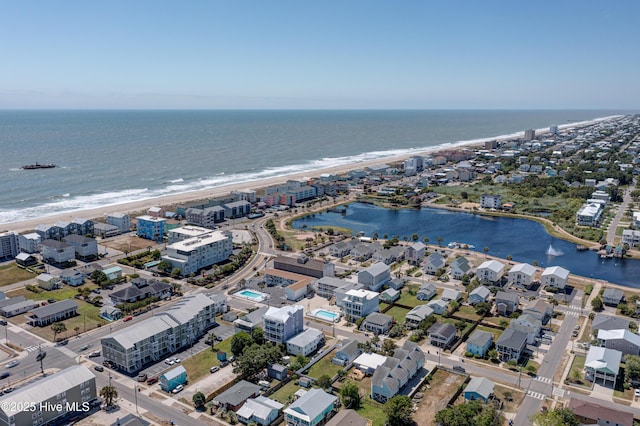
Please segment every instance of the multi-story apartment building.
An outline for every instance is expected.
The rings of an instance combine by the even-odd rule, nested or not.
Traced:
[[[71,261],[75,259],[75,250],[74,246],[57,240],[49,239],[42,242],[41,246],[42,250],[42,257],[44,262],[55,264],[60,264]]]
[[[482,208],[500,209],[502,205],[502,200],[501,195],[487,194],[483,194],[480,199],[480,203]]]
[[[65,424],[73,417],[82,416],[82,412],[87,413],[98,403],[96,382],[94,374],[84,365],[74,365],[63,370],[32,382],[0,397],[0,425],[13,426],[32,426],[54,424]]]
[[[203,236],[212,232],[211,230],[204,227],[188,225],[172,229],[167,231],[167,244],[173,244],[177,242],[186,240],[191,238]]]
[[[150,362],[155,362],[180,349],[193,343],[215,324],[215,302],[203,294],[196,294],[185,298],[168,310],[157,314],[132,326],[109,335],[101,339],[103,357],[127,373],[134,373]]]
[[[13,232],[6,231],[8,232],[0,232],[0,261],[13,259],[19,253],[18,246],[18,242],[17,235]]]
[[[98,248],[97,241],[93,238],[86,237],[84,234],[79,234],[77,235],[73,234],[65,237],[64,242],[73,246],[75,251],[76,258],[85,261],[92,261],[98,259]]]
[[[166,219],[152,216],[148,215],[144,215],[136,217],[137,223],[137,236],[143,238],[158,242],[162,242],[163,240],[165,229]]]
[[[231,233],[227,231],[209,231],[209,233],[195,237],[176,242],[167,246],[167,254],[161,258],[171,263],[173,268],[179,268],[183,276],[186,276],[208,266],[227,260],[232,253],[233,248],[232,237]]]
[[[94,224],[92,220],[81,218],[74,218],[70,223],[70,228],[69,226],[70,233],[74,234],[87,236],[88,235],[94,235]]]
[[[185,213],[185,217],[188,223],[199,225],[207,228],[214,229],[216,224],[225,220],[225,209],[221,206],[210,206],[212,207],[198,208],[193,207],[187,209]]]
[[[317,295],[325,298],[330,299],[336,295],[336,290],[342,288],[352,286],[355,284],[338,278],[332,277],[323,277],[316,280],[313,285],[316,291]]]
[[[291,306],[285,306],[281,308],[276,308],[270,307],[265,314],[263,318],[263,330],[265,340],[283,344],[292,337],[303,331],[303,307],[300,305],[295,305]]]
[[[129,232],[131,229],[130,216],[126,213],[114,213],[112,214],[107,214],[106,218],[107,224],[118,227],[119,230],[123,233]]]
[[[242,200],[241,201],[237,201],[229,203],[223,205],[225,218],[233,219],[243,217],[248,215],[251,211],[251,205],[248,201]]]
[[[359,318],[364,317],[373,312],[377,312],[379,305],[379,293],[362,289],[353,289],[346,292],[344,298],[336,304],[342,308],[346,318],[351,321],[355,321]]]

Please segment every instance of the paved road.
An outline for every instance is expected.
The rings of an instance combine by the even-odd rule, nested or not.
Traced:
[[[625,191],[622,204],[618,208],[616,214],[610,223],[607,232],[606,241],[610,244],[614,244],[616,237],[616,232],[619,225],[620,220],[623,216],[626,211],[631,200],[631,191],[636,187],[632,183]]]

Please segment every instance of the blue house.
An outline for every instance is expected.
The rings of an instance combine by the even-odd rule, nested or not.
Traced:
[[[476,330],[468,339],[466,343],[466,351],[479,356],[484,357],[491,346],[493,342],[493,335],[488,332],[480,330]]]
[[[493,393],[495,385],[492,381],[489,380],[484,377],[473,377],[469,382],[466,387],[464,391],[464,396],[465,400],[481,400],[486,403],[491,397]]]
[[[184,385],[187,381],[187,371],[182,365],[168,371],[160,376],[160,385],[161,389],[169,393],[179,385]]]
[[[137,236],[139,237],[158,242],[162,242],[164,237],[165,229],[166,219],[145,215],[136,218],[137,222]]]

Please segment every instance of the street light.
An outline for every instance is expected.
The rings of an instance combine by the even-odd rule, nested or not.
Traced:
[[[139,391],[138,385],[136,383],[134,390],[135,401],[136,409],[136,413],[139,414],[138,409],[137,394]]]

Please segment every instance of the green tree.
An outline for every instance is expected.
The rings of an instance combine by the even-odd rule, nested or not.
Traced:
[[[578,426],[581,424],[573,412],[565,408],[558,408],[556,409],[550,410],[545,413],[538,413],[533,418],[533,424],[537,426]]]
[[[633,381],[640,379],[640,356],[634,355],[628,355],[624,358],[626,359],[625,366],[625,382]]]
[[[204,406],[206,402],[206,397],[202,392],[198,391],[193,395],[192,400],[196,409],[202,409]]]
[[[252,332],[251,337],[253,342],[260,345],[264,344],[265,341],[264,336],[264,332],[262,328],[261,327],[257,327],[252,330]]]
[[[419,235],[417,233],[413,233],[411,237],[412,241],[414,241],[414,242],[419,240]]]
[[[437,237],[437,241],[439,246],[441,246],[443,241],[443,237]]]
[[[177,277],[181,275],[182,272],[181,269],[176,267],[171,270],[171,274],[173,277]]]
[[[56,341],[56,336],[61,333],[66,332],[67,329],[65,324],[61,322],[56,322],[52,324],[51,328],[54,333],[54,341]]]
[[[475,305],[475,310],[476,314],[480,316],[484,316],[488,314],[490,312],[491,308],[491,304],[487,302],[480,302]]]
[[[600,296],[596,296],[592,299],[591,304],[592,308],[596,311],[602,311],[604,308],[604,304],[602,299]]]
[[[344,407],[356,410],[360,407],[361,401],[361,396],[357,384],[352,381],[346,381],[343,385],[340,390],[340,395],[341,401]]]
[[[394,352],[397,347],[396,343],[391,339],[385,339],[382,344],[382,351],[388,356],[392,356]]]
[[[255,377],[260,372],[270,364],[281,362],[282,356],[283,355],[281,346],[279,345],[274,346],[268,345],[261,346],[254,343],[250,346],[245,348],[241,355],[236,357],[236,364],[233,371],[249,378]]]
[[[99,394],[105,401],[106,406],[110,407],[114,405],[113,403],[118,397],[118,393],[115,387],[111,386],[106,386],[102,388],[101,389],[99,393]]]
[[[172,269],[173,268],[171,263],[165,260],[163,260],[157,265],[157,269],[161,272],[165,273],[169,273]]]
[[[483,249],[483,251],[485,254],[486,255],[489,251],[490,250],[489,247],[485,246]]]
[[[95,282],[96,284],[101,285],[107,282],[108,278],[106,274],[101,270],[95,270],[91,275],[91,280]]]
[[[248,333],[244,332],[240,332],[235,334],[232,338],[231,345],[231,352],[237,357],[242,354],[247,347],[251,346],[252,342],[252,338]],[[213,342],[212,345],[213,348]]]
[[[412,401],[407,395],[397,395],[388,400],[388,401],[383,408],[383,410],[387,418],[387,425],[392,426],[397,426],[408,425],[412,423]]]
[[[489,359],[493,360],[497,360],[499,355],[497,350],[495,349],[491,349],[487,354],[489,358]]]
[[[316,383],[322,389],[327,389],[331,386],[332,382],[330,376],[326,374],[322,374],[318,379]]]

